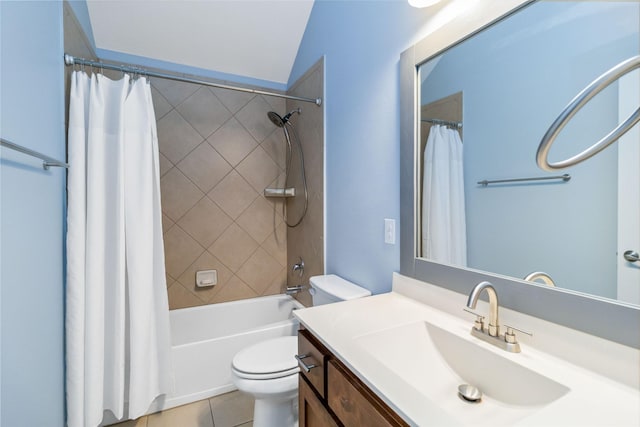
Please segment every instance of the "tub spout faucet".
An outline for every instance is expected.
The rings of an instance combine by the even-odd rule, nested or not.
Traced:
[[[294,295],[302,291],[306,288],[304,285],[298,285],[296,286],[291,286],[286,288],[285,294],[288,295]]]
[[[487,331],[490,336],[495,337],[499,336],[499,329],[498,308],[499,306],[497,293],[490,282],[485,281],[477,284],[472,290],[467,301],[467,308],[471,309],[475,309],[477,304],[478,299],[482,291],[486,290],[489,297],[489,322]]]

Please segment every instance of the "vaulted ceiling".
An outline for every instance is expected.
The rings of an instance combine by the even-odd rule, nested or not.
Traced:
[[[127,0],[88,0],[87,5],[95,43],[97,49],[118,52],[240,76],[286,84],[288,79],[313,6],[313,0],[159,0],[155,1]]]

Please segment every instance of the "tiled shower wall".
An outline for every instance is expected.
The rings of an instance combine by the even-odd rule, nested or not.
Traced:
[[[293,116],[292,122],[301,141],[305,164],[305,172],[308,189],[308,208],[304,219],[298,227],[288,229],[287,240],[287,253],[288,265],[292,266],[302,258],[305,264],[304,275],[300,275],[288,268],[288,282],[290,286],[309,283],[309,278],[315,275],[324,274],[324,122],[323,107],[309,103],[291,100],[287,100],[287,112],[300,107],[302,114]],[[288,94],[303,97],[323,97],[324,89],[324,58],[318,61],[289,89]],[[296,194],[303,195],[303,187],[299,170],[298,153],[294,150],[290,176],[291,184],[296,187]],[[296,197],[287,201],[290,223],[297,220],[303,208],[304,198]],[[306,306],[312,305],[309,291],[303,291],[295,297]]]
[[[323,210],[324,187],[323,167],[323,108],[310,104],[278,98],[157,79],[152,79],[152,90],[160,149],[161,184],[167,281],[170,308],[174,309],[272,294],[282,293],[286,285],[308,284],[309,277],[324,273]],[[265,199],[261,192],[268,186],[280,187],[284,186],[285,144],[283,132],[267,119],[266,113],[271,110],[281,115],[300,106],[302,114],[293,116],[292,121],[303,146],[309,192],[308,212],[300,226],[288,229],[283,223],[281,202]],[[65,52],[81,57],[95,58],[90,45],[70,9],[65,2]],[[320,60],[291,87],[289,94],[314,98],[323,96],[323,60]],[[218,275],[218,286],[202,289],[195,287],[195,271],[216,268]],[[302,191],[295,149],[289,186],[295,186],[299,196]],[[304,259],[306,268],[303,277],[291,273],[291,267],[300,257]],[[297,219],[302,198],[289,199],[291,219]],[[306,290],[296,296],[307,306],[312,301]],[[121,78],[120,72],[106,72],[110,78]],[[72,68],[67,67],[66,84]],[[67,106],[69,90],[66,85]]]
[[[163,79],[152,79],[152,91],[157,123],[160,153],[161,187],[167,280],[170,309],[180,308],[281,293],[286,285],[286,227],[283,222],[281,202],[265,198],[262,193],[265,187],[284,185],[285,145],[283,132],[268,120],[267,112],[272,110],[284,115],[285,102],[279,98],[176,82]],[[215,287],[199,288],[195,285],[196,271],[216,269],[218,282]]]

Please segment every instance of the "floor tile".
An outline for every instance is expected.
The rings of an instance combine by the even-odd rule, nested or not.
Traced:
[[[147,417],[145,416],[139,418],[135,420],[130,420],[115,424],[114,424],[109,427],[147,427]]]
[[[214,427],[211,409],[207,400],[202,400],[186,405],[174,408],[147,416],[147,427]]]
[[[239,391],[228,393],[209,399],[211,406],[215,423],[215,427],[233,427],[241,425],[252,425],[247,423],[253,420],[253,414],[254,400],[251,396]]]

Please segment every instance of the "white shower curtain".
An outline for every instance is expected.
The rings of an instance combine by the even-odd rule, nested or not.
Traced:
[[[82,71],[74,71],[71,83],[68,149],[69,155],[67,237],[66,360],[68,427],[93,427],[100,423],[106,410],[110,410],[117,418],[135,418],[143,414],[156,397],[169,391],[170,354],[168,304],[166,291],[161,216],[157,135],[149,83],[142,78],[132,82],[127,74],[117,82],[98,74],[90,77]]]
[[[424,153],[422,224],[422,253],[425,258],[440,262],[462,266],[466,266],[466,228],[463,173],[463,145],[458,132],[441,125],[433,125],[430,130]]]

